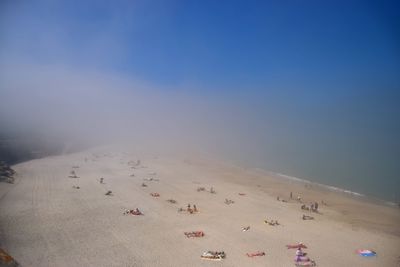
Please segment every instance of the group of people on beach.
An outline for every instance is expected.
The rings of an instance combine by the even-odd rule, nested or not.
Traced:
[[[133,209],[125,210],[123,214],[126,215],[143,215],[143,213],[137,208]]]
[[[313,202],[315,203],[312,203],[308,206],[304,204],[301,207],[302,210],[307,210],[318,213],[318,202]]]
[[[194,204],[192,208],[191,204],[188,204],[186,209],[182,208],[180,208],[179,207],[178,212],[183,212],[185,211],[191,214],[199,212],[196,205]],[[168,200],[169,202],[174,203],[172,202]],[[176,204],[176,201],[175,202]]]
[[[194,204],[193,203],[193,207],[192,209],[190,202],[187,206],[187,212],[192,213],[190,214],[197,212],[198,212],[197,206]]]

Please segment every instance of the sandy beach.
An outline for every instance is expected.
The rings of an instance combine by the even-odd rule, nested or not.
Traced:
[[[395,207],[388,207],[310,185],[271,176],[259,170],[241,168],[235,165],[199,156],[174,157],[127,151],[122,152],[103,148],[34,160],[13,166],[17,173],[14,184],[0,183],[0,247],[9,253],[23,266],[234,266],[294,266],[295,250],[285,248],[289,244],[304,243],[308,248],[304,250],[317,266],[400,266],[400,210]],[[225,251],[227,257],[220,261],[210,261],[201,259],[202,252],[209,251]],[[300,208],[302,204],[308,205],[312,202],[319,202],[319,213],[307,211]],[[377,257],[362,257],[356,253],[356,249],[370,249],[377,253]],[[204,231],[204,237],[187,238],[183,232]],[[143,216],[123,215],[124,211],[137,208],[142,212]],[[266,252],[264,256],[248,257],[245,253]],[[199,210],[192,214],[186,211],[188,203]],[[277,220],[280,225],[270,226],[263,220]],[[315,220],[302,220],[303,215],[313,216]],[[78,178],[70,178],[72,170]],[[160,197],[154,197],[150,193],[158,193]],[[112,191],[112,195],[104,195],[108,191]],[[246,232],[241,229],[250,226]]]

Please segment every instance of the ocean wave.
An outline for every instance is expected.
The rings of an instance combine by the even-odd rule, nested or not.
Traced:
[[[338,187],[327,185],[309,181],[310,180],[302,179],[297,177],[289,176],[284,174],[278,173],[271,173],[271,174],[290,180],[303,183],[310,184],[324,188],[329,190],[332,191],[348,194],[354,196],[361,197],[365,197],[365,195],[360,193],[345,189],[343,189]]]

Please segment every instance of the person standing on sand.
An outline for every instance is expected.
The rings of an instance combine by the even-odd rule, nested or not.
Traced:
[[[290,199],[293,199],[293,195],[291,191],[290,194]]]

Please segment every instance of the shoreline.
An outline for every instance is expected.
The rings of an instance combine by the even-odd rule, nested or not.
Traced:
[[[314,182],[309,180],[287,175],[281,173],[271,172],[267,171],[269,175],[276,176],[292,181],[298,182],[302,184],[309,184],[309,185],[321,188],[322,190],[326,190],[337,193],[342,194],[345,196],[351,197],[357,200],[364,200],[373,204],[383,205],[390,207],[398,208],[400,204],[373,196],[365,194],[360,193],[346,189],[330,185]]]
[[[262,175],[271,176],[279,179],[283,179],[292,182],[296,182],[302,185],[310,185],[313,187],[318,187],[319,189],[337,193],[347,197],[353,198],[354,200],[365,201],[374,204],[395,208],[400,208],[400,203],[398,203],[373,196],[353,191],[343,188],[326,184],[320,183],[297,177],[288,175],[282,173],[270,171],[262,168],[256,167],[243,167],[240,163],[236,163],[219,159],[219,161],[226,163],[233,166],[253,171],[257,173],[261,173]],[[90,151],[93,149],[96,150],[103,147],[91,147],[89,148],[69,151],[63,150],[63,153],[52,154],[48,154],[43,156],[32,158],[28,158],[24,160],[16,162],[9,166],[14,167],[21,164],[35,160],[45,159],[45,158],[61,156],[70,154],[79,153]]]

